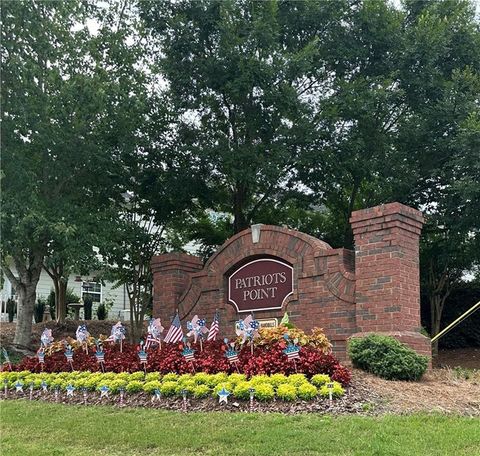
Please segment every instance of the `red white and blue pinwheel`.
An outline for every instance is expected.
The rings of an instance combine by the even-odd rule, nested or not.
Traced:
[[[189,332],[187,333],[187,337],[193,337],[195,344],[198,340],[200,341],[201,351],[203,351],[203,347],[202,340],[209,332],[206,326],[206,319],[200,319],[196,314],[192,319],[192,320],[187,322],[187,328]]]

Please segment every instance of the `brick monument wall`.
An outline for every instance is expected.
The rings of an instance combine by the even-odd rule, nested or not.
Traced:
[[[394,335],[420,352],[427,353],[430,347],[429,339],[419,334],[420,322],[418,255],[418,241],[423,219],[420,213],[397,202],[352,213],[351,221],[355,239],[355,252],[344,249],[333,249],[325,242],[301,232],[276,226],[262,225],[258,241],[252,237],[252,229],[240,232],[225,242],[204,266],[199,258],[190,255],[172,253],[153,257],[151,263],[154,279],[154,316],[161,317],[166,328],[177,309],[183,324],[197,314],[211,322],[217,308],[220,314],[220,335],[233,337],[235,320],[246,317],[245,313],[239,314],[227,298],[227,276],[252,259],[276,258],[293,266],[294,292],[285,300],[281,309],[256,311],[255,319],[280,318],[288,311],[291,322],[307,332],[314,327],[322,327],[332,344],[334,354],[342,360],[346,360],[346,344],[349,337],[370,332],[380,332]]]

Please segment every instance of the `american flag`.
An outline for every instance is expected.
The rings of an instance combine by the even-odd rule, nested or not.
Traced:
[[[97,351],[95,354],[96,358],[98,363],[103,363],[104,361],[104,352],[102,351]]]
[[[227,350],[225,354],[225,355],[230,363],[233,364],[239,361],[238,354],[238,352],[232,349],[233,350]]]
[[[215,315],[208,334],[207,341],[212,341],[216,340],[216,337],[219,331],[219,314],[217,310],[215,314]]]
[[[40,364],[43,364],[45,359],[45,353],[41,347],[37,352],[37,356]]]
[[[147,354],[144,350],[140,350],[138,353],[139,359],[140,359],[140,363],[142,363],[146,364],[147,362]]]
[[[288,360],[299,359],[299,357],[300,347],[299,347],[295,345],[291,345],[282,351],[287,355]]]
[[[181,324],[178,313],[177,313],[174,318],[166,336],[165,337],[164,342],[169,343],[176,343],[182,341],[183,337],[183,332],[181,326]]]
[[[66,348],[65,355],[66,357],[68,362],[72,362],[73,360],[73,351],[70,345]]]
[[[195,350],[190,348],[184,348],[183,352],[182,350],[182,355],[183,355],[186,361],[188,361],[193,362],[194,358],[194,354]]]

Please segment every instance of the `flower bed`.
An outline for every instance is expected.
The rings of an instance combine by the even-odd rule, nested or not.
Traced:
[[[203,342],[203,352],[198,345],[192,345],[196,350],[194,363],[187,362],[183,356],[178,344],[162,344],[162,351],[155,349],[149,351],[145,368],[147,372],[173,373],[180,374],[193,373],[193,369],[198,372],[213,373],[223,372],[234,373],[238,370],[249,377],[259,374],[273,374],[280,373],[288,375],[295,373],[295,364],[287,359],[283,351],[285,345],[281,342],[276,342],[270,345],[259,346],[255,347],[253,356],[248,347],[243,348],[239,353],[237,366],[231,365],[225,357],[225,348],[223,344],[218,342]],[[345,386],[349,384],[351,377],[350,371],[341,365],[333,355],[324,353],[315,347],[303,346],[296,363],[296,372],[303,373],[309,377],[319,373],[330,375],[332,379],[339,382]],[[108,372],[135,372],[143,369],[138,356],[138,347],[124,342],[121,353],[119,344],[105,344],[104,350],[105,354],[104,369]],[[100,371],[100,367],[96,360],[93,348],[87,353],[77,346],[74,350],[72,366],[74,370],[83,371]],[[73,370],[60,346],[56,351],[52,351],[46,355],[43,367],[43,372],[67,372]],[[42,367],[36,357],[26,357],[13,368],[18,371],[42,372]]]
[[[208,374],[203,372],[195,374],[184,374],[180,375],[173,373],[163,375],[157,372],[151,372],[146,374],[142,371],[130,373],[125,372],[119,373],[110,372],[106,373],[83,371],[52,373],[32,373],[28,371],[0,372],[0,379],[1,385],[6,385],[8,389],[14,389],[18,385],[22,385],[22,390],[27,391],[31,386],[33,390],[56,390],[62,393],[72,386],[76,391],[98,392],[107,387],[109,394],[117,394],[121,391],[126,394],[145,393],[149,395],[155,394],[165,398],[170,397],[181,397],[185,394],[196,399],[202,399],[212,397],[216,399],[220,390],[224,389],[231,393],[231,397],[237,400],[248,400],[253,389],[256,401],[267,402],[275,399],[288,402],[300,399],[308,401],[318,398],[329,398],[329,389],[326,385],[331,382],[333,397],[338,398],[344,395],[344,390],[341,384],[331,380],[328,375],[315,375],[309,381],[304,374],[286,375],[282,374],[266,375],[255,375],[249,379],[243,374],[229,374],[224,373]]]

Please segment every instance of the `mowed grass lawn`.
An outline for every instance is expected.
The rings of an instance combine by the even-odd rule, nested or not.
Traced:
[[[117,409],[107,406],[68,406],[43,402],[22,401],[1,401],[1,455],[49,455],[217,455],[246,455],[250,456],[271,455],[462,455],[474,456],[480,455],[480,420],[475,418],[435,415],[390,416],[372,417],[346,416],[336,417],[309,414],[301,415],[220,413],[185,413],[148,409]]]

